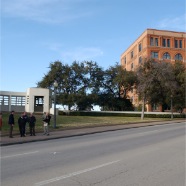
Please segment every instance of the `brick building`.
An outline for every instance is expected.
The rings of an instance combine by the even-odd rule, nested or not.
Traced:
[[[130,45],[126,51],[122,53],[120,60],[121,60],[121,65],[128,71],[135,71],[135,70],[142,62],[145,58],[151,58],[159,60],[162,60],[173,63],[176,60],[180,60],[186,63],[186,32],[179,32],[163,30],[149,29],[147,29]],[[133,104],[137,107],[139,104],[138,97],[134,89],[134,91],[129,94],[129,96]],[[152,111],[153,109],[150,105],[147,105],[147,111]],[[157,108],[157,107],[153,110],[157,110],[161,111],[161,107]]]

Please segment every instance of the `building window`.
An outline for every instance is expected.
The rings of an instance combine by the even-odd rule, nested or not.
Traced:
[[[158,52],[151,52],[151,57],[157,59],[158,59]]]
[[[158,38],[155,38],[155,46],[158,46]]]
[[[44,104],[44,100],[43,96],[36,96],[35,99],[35,104],[38,105],[43,105]]]
[[[0,96],[0,105],[3,105],[1,106],[5,105],[9,105],[9,96]]]
[[[175,55],[175,60],[182,60],[182,55],[179,53]]]
[[[170,47],[170,39],[167,39],[163,38],[162,42],[162,46],[165,47]]]
[[[166,47],[166,39],[163,39],[162,42],[162,46],[165,47]]]
[[[158,42],[158,38],[156,38],[150,37],[150,46],[155,46],[153,45],[158,46],[159,45]]]
[[[150,45],[153,46],[154,46],[154,41],[153,37],[150,37]]]
[[[174,43],[175,46],[173,47],[178,48],[182,48],[183,47],[182,42],[182,40],[176,40],[175,38]]]
[[[164,52],[163,59],[171,59],[170,55],[167,51],[165,54]]]
[[[167,47],[170,47],[170,39],[167,39]]]
[[[131,53],[131,58],[133,58],[133,50]]]
[[[124,58],[124,64],[126,64],[126,55]]]
[[[17,106],[25,106],[25,97],[19,96],[12,96],[11,99],[11,104]]]
[[[139,52],[141,52],[142,48],[141,42],[139,45]]]
[[[140,55],[139,60],[139,64],[143,63],[142,62],[142,57]]]
[[[175,42],[175,48],[178,48],[178,40],[175,40],[174,44]]]
[[[131,65],[131,70],[134,68],[133,63]]]
[[[179,40],[179,48],[182,48],[182,40]]]

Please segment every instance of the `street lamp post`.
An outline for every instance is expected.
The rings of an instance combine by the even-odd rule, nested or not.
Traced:
[[[56,80],[55,79],[53,86],[54,84],[54,123],[53,127],[56,128],[56,90],[58,86],[58,84]]]
[[[144,118],[144,114],[145,106],[145,95],[143,99],[142,107],[141,120],[145,119]]]
[[[171,119],[173,119],[173,102],[172,104],[173,100],[172,102],[173,96],[172,94],[171,97]]]

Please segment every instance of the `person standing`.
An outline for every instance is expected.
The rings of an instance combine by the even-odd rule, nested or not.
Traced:
[[[43,118],[44,130],[44,135],[47,135],[48,137],[49,133],[49,129],[50,121],[51,117],[48,112],[47,112],[44,119]]]
[[[34,113],[30,113],[30,116],[28,121],[29,121],[30,137],[31,136],[33,136],[31,135],[35,136],[35,127],[36,119],[34,115],[32,114]]]
[[[26,125],[28,122],[28,117],[26,112],[24,112],[23,115],[25,121],[24,128],[24,136],[26,136],[26,130],[27,126]]]
[[[25,123],[24,113],[23,112],[19,118],[18,117],[18,122],[20,134],[20,137],[25,137],[25,125],[26,121]]]
[[[14,119],[14,111],[11,111],[11,115],[10,113],[8,123],[10,127],[9,130],[9,137],[12,138],[13,138],[12,134],[13,132],[13,128],[15,124]]]

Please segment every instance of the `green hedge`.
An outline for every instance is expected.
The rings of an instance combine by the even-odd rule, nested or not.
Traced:
[[[69,112],[59,111],[58,114],[61,115],[78,116],[113,116],[130,117],[141,117],[141,113],[116,113],[112,112],[114,113],[98,112],[90,112],[92,111],[88,112],[78,111],[73,111]],[[171,114],[144,114],[144,117],[149,118],[170,118],[171,116]],[[178,115],[173,115],[173,118],[186,118],[186,114],[180,114]]]

